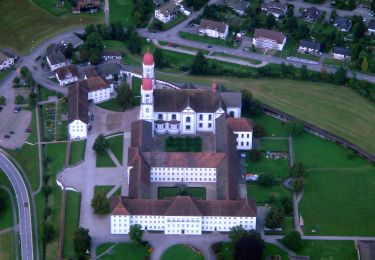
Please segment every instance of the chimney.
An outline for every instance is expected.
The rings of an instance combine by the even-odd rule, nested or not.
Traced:
[[[215,82],[213,82],[211,86],[211,91],[214,93],[216,93],[217,89],[217,86]]]

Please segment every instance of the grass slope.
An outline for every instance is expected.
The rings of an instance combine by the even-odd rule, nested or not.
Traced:
[[[161,258],[161,260],[167,260],[171,259],[178,260],[203,260],[205,256],[201,255],[200,255],[194,252],[189,248],[181,244],[178,244],[171,247],[164,252]]]
[[[344,148],[336,144],[308,134],[303,134],[302,136],[294,139],[294,148],[296,160],[303,162],[307,169],[307,174],[305,178],[305,191],[300,206],[300,215],[304,218],[305,230],[305,235],[312,235],[311,231],[314,226],[316,231],[313,235],[330,235],[375,236],[375,223],[367,220],[375,214],[375,205],[372,200],[375,196],[375,175],[374,177],[375,167],[359,157],[348,159],[347,153]]]
[[[219,76],[210,77],[183,75],[176,76],[172,75],[167,75],[159,73],[156,78],[171,82],[186,82],[210,84],[215,80],[219,83],[223,83],[228,88],[234,90],[248,89],[260,100],[264,103],[272,106],[306,121],[338,135],[362,147],[370,152],[375,153],[375,136],[370,133],[375,133],[375,124],[369,123],[374,120],[375,110],[375,105],[370,103],[366,98],[362,97],[350,89],[330,84],[284,80],[237,78],[217,77]]]
[[[74,141],[71,143],[70,152],[69,165],[74,165],[84,160],[84,156],[86,145],[86,141],[84,140],[80,141]]]
[[[310,260],[357,260],[357,255],[353,241],[336,241],[308,240],[304,240],[302,250],[297,253],[300,255],[305,255],[310,256]]]
[[[265,250],[264,250],[262,259],[264,260],[265,258],[270,256],[277,255],[281,256],[281,260],[288,260],[288,254],[284,251],[278,247],[274,245],[269,243],[265,243]],[[222,258],[224,260],[232,260],[233,258],[234,248],[234,244],[230,242],[223,242],[221,246],[221,250]]]
[[[39,7],[30,0],[1,0],[0,17],[0,47],[11,47],[18,52],[25,53],[29,52],[31,47],[51,36],[80,25],[90,24],[100,22],[102,19],[102,13],[92,15],[86,14],[76,15],[68,14],[58,17]]]
[[[66,204],[69,207],[66,207],[64,239],[63,254],[64,258],[71,259],[75,257],[74,242],[74,232],[78,229],[79,225],[80,213],[81,193],[70,191],[67,192]]]
[[[5,196],[5,203],[6,207],[5,211],[0,213],[0,230],[8,228],[13,226],[13,214],[11,201],[9,196],[7,192],[0,187],[0,192],[4,194]],[[3,184],[1,183],[0,183],[1,185]]]
[[[15,252],[14,237],[14,233],[12,232],[8,232],[8,233],[0,235],[0,259],[5,260],[11,260],[15,259]]]
[[[99,107],[108,110],[118,112],[123,112],[125,111],[124,107],[119,104],[116,98],[111,98],[113,99],[110,99],[97,105]]]
[[[110,8],[109,16],[110,22],[120,22],[125,26],[131,25],[133,24],[132,13],[132,9],[133,9],[131,0],[109,0],[109,10]]]

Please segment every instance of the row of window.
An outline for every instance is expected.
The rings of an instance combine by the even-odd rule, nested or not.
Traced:
[[[184,182],[193,181],[206,182],[208,181],[213,182],[211,181],[216,181],[216,178],[187,178],[189,177],[183,178],[173,178],[155,177],[151,177],[150,180],[153,181],[186,181]]]
[[[163,170],[155,170],[151,172],[151,176],[155,174],[156,175],[170,175],[174,176],[175,175],[173,171],[171,174],[168,170],[168,172],[166,172]],[[176,172],[176,176],[182,175],[181,176],[189,175],[193,175],[198,176],[198,173],[201,177],[202,176],[202,172],[199,172],[194,171],[190,172]],[[203,173],[206,177],[207,176],[215,175],[215,173],[211,171],[209,172],[205,172]]]
[[[248,142],[244,142],[240,142],[241,145],[240,146],[244,146],[245,143],[246,143],[246,146],[249,146],[251,144]],[[237,141],[237,146],[239,146],[239,141],[238,143]]]

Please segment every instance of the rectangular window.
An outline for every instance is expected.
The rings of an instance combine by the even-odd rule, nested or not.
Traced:
[[[203,120],[203,115],[201,113],[199,116],[199,120]]]
[[[212,124],[210,122],[208,125],[208,128],[211,128],[212,126]]]
[[[209,115],[209,120],[212,120],[212,115]]]
[[[190,125],[186,126],[186,130],[190,130],[192,128],[189,126]]]
[[[203,124],[201,123],[199,123],[199,127],[202,128],[203,126]]]

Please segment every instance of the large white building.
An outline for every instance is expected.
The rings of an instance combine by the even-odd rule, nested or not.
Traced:
[[[175,2],[174,0],[171,0],[166,3],[162,5],[155,9],[155,15],[154,13],[155,18],[163,23],[168,23],[175,18],[178,11],[178,7]]]
[[[112,94],[113,92],[113,87],[110,83],[99,76],[94,76],[96,77],[91,77],[87,79],[79,81],[78,83],[82,88],[86,88],[88,92],[88,100],[91,101],[96,104],[110,99],[111,92]]]
[[[56,74],[55,72],[56,78],[61,86],[67,85],[75,82],[78,81],[78,73],[77,66],[72,64],[56,69]]]
[[[245,118],[234,118],[231,117],[227,118],[227,123],[228,127],[232,130],[236,137],[237,150],[252,150],[252,146],[253,132],[252,124],[250,120]]]
[[[54,53],[52,54],[47,56],[46,59],[47,62],[51,70],[51,71],[55,71],[57,69],[65,66],[66,64],[66,60],[63,54],[59,53]]]
[[[271,30],[265,29],[256,29],[253,36],[253,44],[256,48],[269,49],[273,49],[275,50],[282,51],[285,45],[286,41],[286,37],[283,33]]]
[[[72,140],[87,139],[88,116],[88,96],[87,89],[79,87],[77,83],[74,86],[69,87],[68,98],[69,103],[68,112],[68,125],[69,139]]]
[[[179,234],[200,235],[205,231],[230,231],[230,228],[236,226],[242,226],[247,230],[255,230],[256,226],[256,205],[254,200],[234,200],[236,201],[220,200],[210,201],[193,199],[188,196],[178,196],[173,198],[165,200],[128,199],[124,197],[116,197],[111,200],[111,207],[112,211],[111,218],[111,234],[128,234],[130,230],[130,226],[137,224],[141,225],[143,230],[152,231],[162,231],[166,234]]]
[[[214,20],[201,19],[199,29],[199,34],[202,35],[214,38],[226,39],[227,36],[229,31],[229,25],[223,22],[213,21]]]

